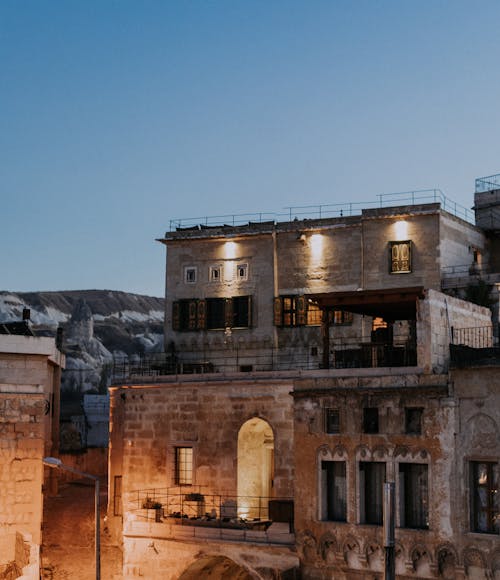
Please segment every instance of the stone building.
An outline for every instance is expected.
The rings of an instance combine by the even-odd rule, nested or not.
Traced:
[[[51,486],[51,474],[47,473],[44,480],[43,457],[57,455],[58,447],[59,390],[61,370],[64,366],[64,358],[52,338],[33,336],[28,323],[0,324],[0,479],[1,483],[0,504],[0,577],[39,579],[39,556],[43,506],[42,485]]]
[[[297,219],[291,210],[287,221],[263,220],[231,225],[176,225],[161,241],[167,246],[165,354],[129,368],[111,389],[108,525],[124,546],[124,578],[192,579],[206,577],[256,578],[367,579],[383,578],[381,491],[384,480],[396,482],[396,570],[399,578],[486,578],[499,576],[497,484],[499,463],[497,353],[490,309],[442,292],[444,276],[458,278],[463,270],[489,263],[491,242],[481,229],[448,211],[447,199],[418,204],[414,198],[408,205],[363,210],[355,216],[351,206],[335,209],[336,215]],[[479,351],[491,358],[476,372],[471,370]]]

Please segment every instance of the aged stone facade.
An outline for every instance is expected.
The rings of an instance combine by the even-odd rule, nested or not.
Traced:
[[[8,577],[39,578],[39,550],[41,543],[42,505],[42,485],[44,481],[43,457],[57,454],[60,373],[64,363],[64,357],[56,347],[53,338],[0,334],[0,475],[2,491],[0,495],[0,573],[13,575]],[[49,473],[45,485],[50,486]]]
[[[168,232],[162,241],[167,247],[166,355],[134,369],[111,389],[111,403],[108,524],[124,546],[124,578],[190,579],[228,574],[230,578],[381,579],[384,567],[381,490],[383,481],[396,483],[396,572],[398,578],[499,578],[498,466],[499,462],[497,365],[473,370],[450,365],[450,343],[469,356],[481,347],[493,358],[497,355],[490,309],[441,292],[444,277],[488,262],[491,243],[480,229],[431,204],[363,210],[360,216],[183,228]]]

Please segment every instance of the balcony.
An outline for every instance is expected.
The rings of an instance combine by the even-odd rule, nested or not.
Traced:
[[[293,530],[293,499],[289,498],[241,496],[223,493],[203,493],[200,487],[195,492],[191,486],[187,489],[182,487],[138,490],[129,494],[129,500],[125,509],[128,533],[146,535],[152,532],[158,537],[181,539],[198,538],[208,540],[217,540],[285,545],[293,545],[295,540]]]
[[[161,353],[132,358],[114,358],[112,380],[117,382],[135,377],[158,377],[169,375],[260,372],[281,371],[359,368],[402,367],[417,365],[417,350],[415,342],[406,340],[375,341],[372,336],[351,339],[339,338],[331,338],[328,366],[324,364],[324,360],[319,347],[309,346],[274,348],[252,348],[241,345],[231,345],[223,349],[212,348],[184,350],[171,354]]]

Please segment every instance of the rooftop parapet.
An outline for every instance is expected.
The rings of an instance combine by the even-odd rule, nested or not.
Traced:
[[[379,194],[377,201],[367,202],[357,202],[285,207],[283,212],[265,213],[249,213],[174,219],[170,220],[169,229],[166,235],[170,232],[189,231],[201,231],[213,229],[241,227],[249,226],[255,229],[265,229],[273,226],[278,223],[287,222],[313,220],[322,220],[332,218],[341,218],[355,216],[361,216],[365,210],[376,210],[381,208],[413,206],[421,206],[427,204],[438,204],[442,209],[459,218],[474,224],[474,213],[468,209],[447,197],[438,189],[414,190],[413,191]]]

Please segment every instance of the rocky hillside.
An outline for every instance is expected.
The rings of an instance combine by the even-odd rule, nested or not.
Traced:
[[[77,291],[39,292],[24,293],[0,292],[0,323],[21,320],[24,307],[29,309],[32,327],[36,334],[55,336],[58,326],[63,328],[63,349],[66,354],[66,370],[63,374],[62,390],[75,392],[104,391],[110,380],[113,357],[136,357],[146,353],[163,351],[163,331],[164,299],[117,291],[97,290]]]

